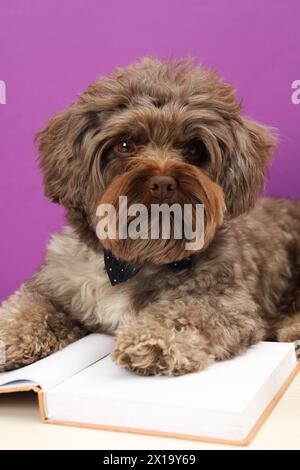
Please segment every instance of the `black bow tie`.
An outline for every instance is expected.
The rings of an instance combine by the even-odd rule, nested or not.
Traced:
[[[141,267],[129,262],[117,258],[110,252],[104,249],[104,260],[105,268],[112,286],[114,286],[118,284],[126,281],[137,274]],[[185,258],[185,259],[167,264],[169,268],[176,270],[189,269],[192,265],[192,256]]]

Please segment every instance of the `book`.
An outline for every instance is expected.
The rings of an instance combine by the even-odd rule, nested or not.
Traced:
[[[84,426],[116,431],[133,432],[137,433],[235,444],[247,444],[250,440],[298,371],[294,344],[286,343],[262,342],[250,348],[243,354],[233,359],[213,364],[205,370],[177,377],[155,376],[139,376],[114,364],[110,356],[115,340],[112,336],[101,334],[91,334],[46,358],[18,370],[0,373],[0,393],[31,390],[37,392],[41,416],[47,423]]]

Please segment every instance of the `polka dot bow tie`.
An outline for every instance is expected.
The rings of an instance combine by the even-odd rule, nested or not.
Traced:
[[[104,249],[104,261],[105,269],[107,273],[112,286],[114,286],[118,284],[126,281],[131,278],[137,274],[141,267],[132,263],[117,258],[110,252]],[[192,255],[182,260],[168,264],[166,265],[170,268],[176,270],[189,269],[192,265]]]

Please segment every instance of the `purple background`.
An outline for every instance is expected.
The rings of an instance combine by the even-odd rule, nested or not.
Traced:
[[[41,176],[37,168],[37,154],[33,144],[33,136],[51,116],[66,106],[98,76],[110,73],[115,66],[122,66],[145,54],[178,58],[192,53],[200,61],[215,68],[226,79],[237,87],[239,96],[243,97],[245,113],[280,130],[281,141],[267,186],[268,193],[300,197],[299,175],[300,107],[291,103],[291,83],[299,78],[300,0],[58,0],[0,0],[0,79],[7,83],[7,104],[0,106],[0,221],[0,299],[5,297],[32,274],[41,263],[45,246],[51,232],[60,228],[63,223],[63,213],[61,209],[44,198],[42,194]]]

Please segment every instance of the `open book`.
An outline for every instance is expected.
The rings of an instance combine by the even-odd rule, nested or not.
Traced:
[[[244,354],[234,359],[212,365],[207,370],[178,377],[142,377],[120,368],[113,363],[110,356],[114,343],[114,337],[101,334],[92,334],[72,344],[58,352],[29,366],[13,371],[0,374],[0,393],[16,391],[32,390],[37,391],[41,415],[46,422],[93,427],[104,429],[192,439],[247,444],[297,372],[294,344],[263,342],[252,347]]]

